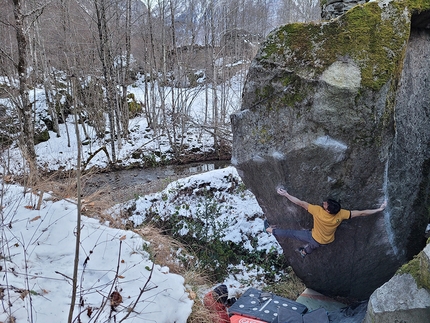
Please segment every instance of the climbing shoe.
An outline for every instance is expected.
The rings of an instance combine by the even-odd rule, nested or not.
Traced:
[[[307,254],[306,250],[302,247],[298,249],[295,250],[300,254],[300,256],[303,258],[305,258]]]

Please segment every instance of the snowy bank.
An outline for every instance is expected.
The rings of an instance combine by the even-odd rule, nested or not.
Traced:
[[[75,203],[65,200],[55,201],[49,194],[45,194],[39,211],[33,208],[38,202],[38,197],[28,193],[24,196],[22,187],[12,185],[2,187],[2,204],[0,209],[2,217],[1,284],[3,310],[0,314],[0,322],[6,322],[13,316],[16,322],[63,322],[67,320],[71,300],[76,231],[77,208]],[[186,322],[193,304],[184,286],[184,280],[181,276],[169,273],[169,269],[155,265],[151,275],[152,264],[144,247],[147,243],[139,236],[133,232],[109,228],[94,219],[82,217],[77,304],[74,310],[74,317],[80,316],[80,322],[88,322],[96,320],[105,321],[116,315],[117,323],[128,314],[131,321],[141,322],[176,323]],[[115,291],[119,293],[121,301],[112,311],[109,296]],[[138,300],[142,288],[144,291]]]

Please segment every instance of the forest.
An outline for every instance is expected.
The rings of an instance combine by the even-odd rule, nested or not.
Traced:
[[[212,135],[215,152],[229,144],[229,114],[240,107],[228,101],[232,91],[240,92],[245,80],[247,69],[261,42],[268,33],[281,24],[319,20],[320,12],[319,2],[315,0],[300,1],[290,0],[237,0],[229,1],[195,0],[3,0],[0,15],[0,98],[7,99],[8,104],[1,104],[2,118],[0,133],[0,143],[3,150],[14,141],[18,143],[26,163],[27,172],[37,179],[37,170],[35,145],[45,140],[47,131],[54,131],[60,137],[59,125],[72,115],[77,123],[91,125],[96,131],[98,137],[106,141],[112,164],[117,160],[117,151],[129,135],[129,120],[138,115],[144,115],[153,133],[167,133],[175,157],[184,151],[183,135],[191,125]],[[197,93],[205,93],[204,112],[204,121],[196,122],[188,112]],[[40,104],[32,93],[37,87],[44,90],[47,110],[44,116],[37,118],[37,109]],[[144,99],[137,99],[126,89],[139,79],[145,90]]]

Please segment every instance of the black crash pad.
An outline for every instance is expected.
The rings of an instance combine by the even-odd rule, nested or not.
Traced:
[[[266,292],[254,288],[250,288],[227,310],[231,316],[235,314],[252,318],[258,319],[265,322],[272,323],[279,323],[278,318],[280,308],[288,309],[294,313],[299,313],[300,315],[304,313],[308,310],[306,306],[300,303]]]
[[[278,314],[278,323],[329,323],[329,319],[326,310],[322,308],[302,314],[292,311],[286,308],[280,308]]]

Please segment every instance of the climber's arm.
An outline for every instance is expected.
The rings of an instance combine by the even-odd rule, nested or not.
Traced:
[[[303,201],[289,194],[286,190],[282,188],[278,188],[277,191],[278,194],[283,196],[285,197],[295,204],[299,206],[300,206],[306,210],[308,210],[309,203],[305,201]]]
[[[365,216],[377,213],[383,211],[385,208],[387,204],[385,200],[384,202],[380,207],[376,209],[358,210],[352,210],[351,213],[351,218],[361,216]]]

